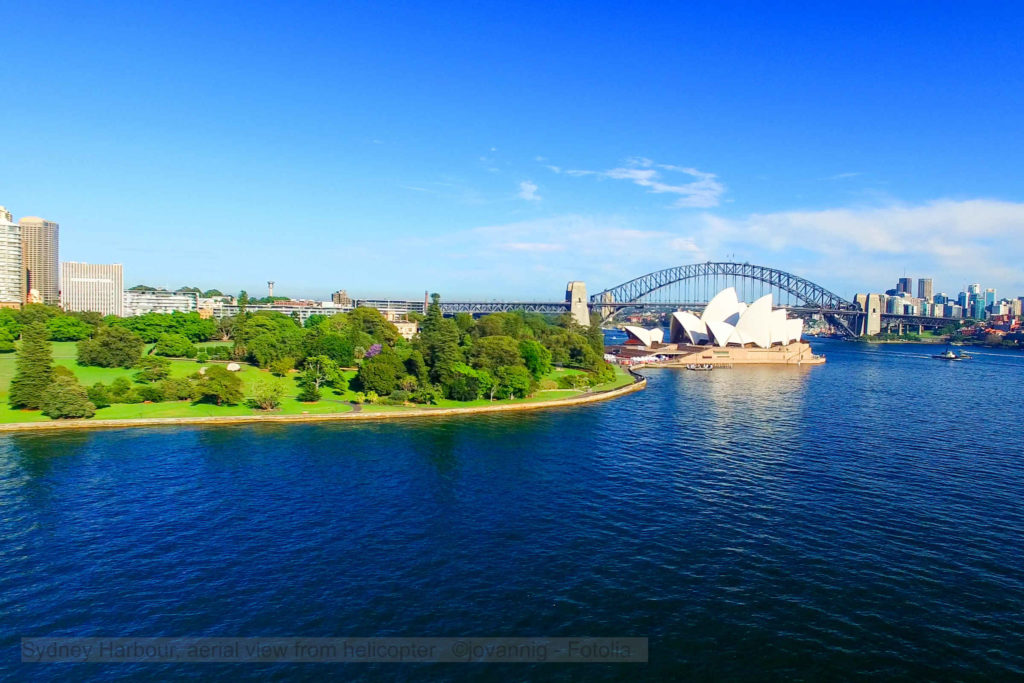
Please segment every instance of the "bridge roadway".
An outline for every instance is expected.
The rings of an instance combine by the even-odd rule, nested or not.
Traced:
[[[468,302],[441,301],[442,314],[469,313],[475,315],[481,315],[498,312],[522,311],[556,315],[569,312],[570,303],[565,301],[543,302]],[[629,308],[668,313],[677,310],[701,310],[706,306],[706,302],[682,302],[676,303],[654,302],[602,302],[589,304],[590,310],[609,308],[625,309]],[[902,314],[880,313],[881,323],[890,325],[898,324],[939,328],[944,327],[955,320],[950,318]],[[865,314],[861,311],[853,309],[846,310],[815,307],[794,307],[785,307],[791,313],[805,318],[814,315],[838,316],[848,321],[854,321]]]

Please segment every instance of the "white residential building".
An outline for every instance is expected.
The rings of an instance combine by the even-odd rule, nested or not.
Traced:
[[[123,307],[125,316],[135,316],[150,313],[195,312],[199,309],[198,301],[200,296],[194,292],[180,292],[164,290],[124,290],[123,295]]]

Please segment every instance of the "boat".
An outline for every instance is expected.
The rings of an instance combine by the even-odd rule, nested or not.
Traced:
[[[706,363],[700,364],[691,364],[693,363],[686,365],[686,370],[699,371],[710,371],[714,369],[714,365]]]
[[[960,361],[965,359],[965,357],[953,352],[949,347],[941,354],[931,356],[933,359],[937,359],[949,361]]]

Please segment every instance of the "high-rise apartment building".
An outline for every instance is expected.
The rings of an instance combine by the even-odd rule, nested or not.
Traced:
[[[907,293],[908,295],[912,295],[913,279],[909,277],[902,277],[898,279],[897,290],[898,293]]]
[[[21,227],[13,223],[11,213],[4,207],[0,205],[0,307],[9,308],[19,308],[24,300],[24,269],[22,255]]]
[[[984,298],[985,304],[987,306],[995,305],[996,299],[996,290],[993,288],[989,288],[985,290]]]
[[[63,262],[60,275],[62,288],[60,294],[61,304],[64,309],[70,311],[94,311],[106,315],[123,316],[123,267],[119,264],[91,264],[75,262]]]
[[[26,301],[58,305],[59,299],[59,224],[36,217],[22,217],[19,222],[22,240],[22,255],[24,264]]]
[[[979,294],[981,286],[979,283],[975,283],[968,286],[968,294]]]
[[[924,299],[928,303],[932,302],[933,294],[933,282],[931,278],[918,278],[918,298]]]

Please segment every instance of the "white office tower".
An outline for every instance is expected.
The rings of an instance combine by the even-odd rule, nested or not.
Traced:
[[[123,268],[121,264],[90,264],[74,262],[63,262],[61,266],[61,306],[68,311],[92,311],[107,315],[123,316]]]

